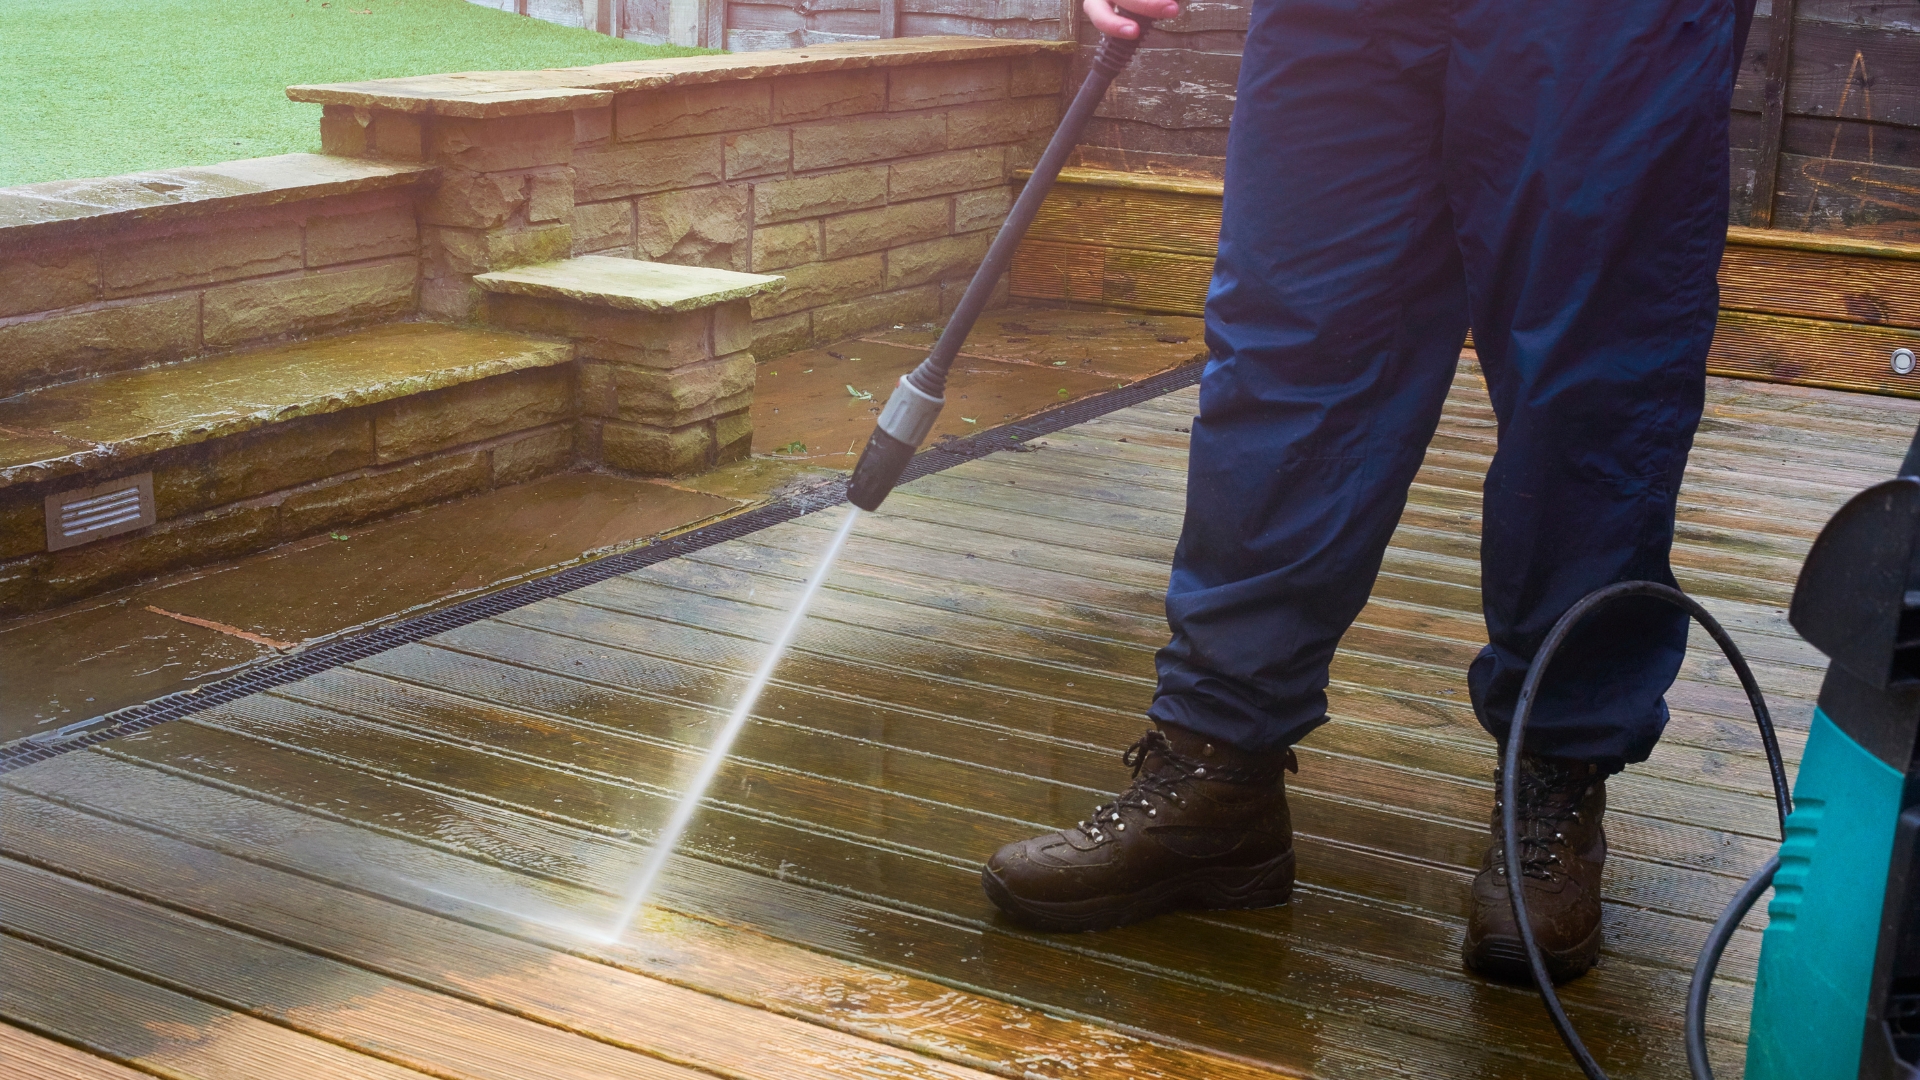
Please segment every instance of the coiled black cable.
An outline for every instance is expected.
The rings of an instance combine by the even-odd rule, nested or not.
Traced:
[[[1790,790],[1769,711],[1759,686],[1741,652],[1715,618],[1696,601],[1677,588],[1652,581],[1628,581],[1596,589],[1569,608],[1553,626],[1533,660],[1520,693],[1504,750],[1501,795],[1504,859],[1510,897],[1522,942],[1541,998],[1558,1033],[1586,1076],[1593,1080],[1607,1080],[1607,1076],[1581,1040],[1558,998],[1530,924],[1525,900],[1518,834],[1518,775],[1525,728],[1551,661],[1574,628],[1592,611],[1615,600],[1631,597],[1653,597],[1682,609],[1704,628],[1728,659],[1752,707],[1768,763],[1783,837],[1791,805]],[[1706,1000],[1713,973],[1735,927],[1770,884],[1779,861],[1775,858],[1749,879],[1715,925],[1698,962],[1689,991],[1686,1019],[1686,1042],[1690,1067],[1695,1080],[1713,1080],[1705,1048],[1704,1024]]]

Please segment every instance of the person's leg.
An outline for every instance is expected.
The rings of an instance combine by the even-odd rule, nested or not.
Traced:
[[[1490,643],[1469,669],[1469,690],[1483,726],[1503,742],[1527,667],[1552,624],[1583,594],[1633,578],[1674,583],[1668,563],[1677,493],[1703,400],[1706,355],[1717,316],[1716,274],[1726,230],[1729,108],[1736,19],[1733,0],[1627,0],[1605,5],[1462,0],[1448,79],[1444,167],[1469,283],[1475,341],[1499,426],[1499,443],[1484,487],[1482,594]],[[1663,695],[1679,669],[1688,635],[1686,615],[1656,602],[1628,600],[1591,617],[1555,658],[1526,735],[1530,760],[1521,784],[1530,898],[1558,978],[1584,972],[1598,948],[1604,776],[1650,754],[1667,718]],[[1488,973],[1525,977],[1495,845],[1477,882],[1466,951],[1469,964]]]
[[[1342,633],[1362,606],[1446,393],[1465,331],[1466,294],[1439,172],[1441,99],[1448,25],[1425,0],[1256,0],[1229,145],[1224,229],[1207,314],[1209,362],[1193,432],[1187,514],[1167,601],[1173,641],[1159,654],[1160,686],[1150,714],[1159,726],[1130,750],[1134,786],[1077,826],[1005,846],[982,870],[985,891],[1009,916],[1041,929],[1081,930],[1132,922],[1175,907],[1256,907],[1286,900],[1293,883],[1292,837],[1281,773],[1293,760],[1285,749],[1324,718],[1328,661]]]
[[[1448,25],[1444,6],[1413,0],[1270,0],[1254,8],[1230,140],[1222,238],[1206,311],[1210,353],[1192,433],[1187,510],[1166,600],[1172,639],[1158,656],[1159,685],[1149,715],[1252,752],[1290,746],[1325,719],[1327,668],[1339,640],[1364,604],[1446,395],[1465,333],[1466,299],[1450,214],[1439,179]]]

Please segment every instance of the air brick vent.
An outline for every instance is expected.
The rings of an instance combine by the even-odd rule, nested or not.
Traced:
[[[56,551],[151,526],[156,520],[151,473],[144,473],[85,488],[49,495],[46,500],[47,550]]]

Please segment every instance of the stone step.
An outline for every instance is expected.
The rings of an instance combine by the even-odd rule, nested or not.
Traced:
[[[358,332],[103,376],[0,399],[0,489],[110,467],[114,462],[244,432],[300,417],[321,415],[467,383],[512,371],[563,364],[573,359],[570,346],[508,332],[412,323],[384,325]]]
[[[0,616],[34,611],[161,574],[221,561],[411,508],[492,489],[572,466],[577,462],[575,345],[509,330],[398,322],[344,334],[106,375],[0,398]]]
[[[572,340],[578,360],[584,452],[612,468],[644,475],[687,475],[745,458],[751,448],[751,403],[755,374],[752,352],[753,299],[785,288],[783,277],[606,256],[583,256],[477,275],[472,282],[485,295],[484,319],[503,328]]]
[[[659,263],[610,256],[581,256],[562,260],[479,275],[474,284],[491,293],[537,297],[626,310],[658,313],[691,312],[781,289],[784,278],[705,267]]]

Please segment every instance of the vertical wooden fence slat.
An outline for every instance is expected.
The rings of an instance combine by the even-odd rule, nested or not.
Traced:
[[[1750,221],[1753,227],[1765,228],[1772,226],[1785,122],[1788,83],[1792,68],[1792,47],[1798,0],[1772,0],[1770,33],[1763,91],[1762,138],[1757,166]]]
[[[726,49],[726,39],[727,17],[729,5],[727,0],[707,0],[703,40],[699,43],[707,48]]]
[[[879,0],[880,26],[879,38],[889,39],[898,37],[899,13],[900,0]]]

